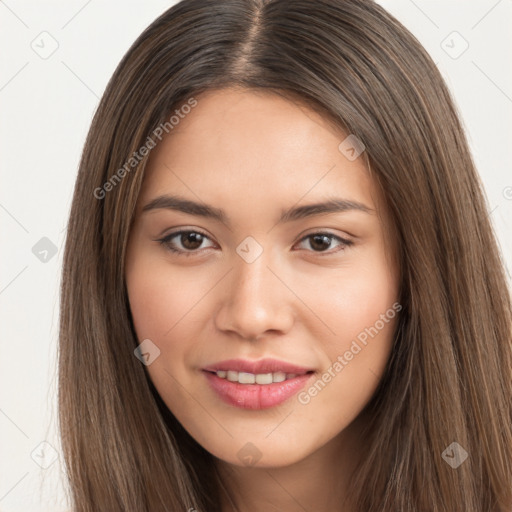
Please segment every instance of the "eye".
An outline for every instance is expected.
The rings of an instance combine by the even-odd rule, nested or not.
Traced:
[[[204,241],[211,240],[205,234],[195,230],[181,230],[169,234],[161,239],[156,240],[159,242],[169,250],[175,253],[182,254],[186,256],[199,252],[199,249],[202,249],[210,247],[214,247],[214,245],[207,246],[203,246]]]
[[[303,237],[299,243],[306,242],[313,251],[314,252],[331,254],[340,251],[353,244],[353,242],[330,233],[319,232],[317,233],[313,233]],[[338,241],[338,249],[330,250],[333,245],[333,241]]]

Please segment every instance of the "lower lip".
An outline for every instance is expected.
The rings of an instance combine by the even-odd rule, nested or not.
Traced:
[[[303,388],[314,373],[310,373],[303,375],[278,383],[274,383],[265,385],[255,384],[241,384],[237,382],[232,382],[224,378],[220,378],[214,373],[203,371],[211,387],[216,391],[220,398],[230,405],[241,408],[256,410],[271,408],[281,404],[294,395]]]

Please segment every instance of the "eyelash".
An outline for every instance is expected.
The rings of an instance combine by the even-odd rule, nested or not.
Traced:
[[[180,230],[169,234],[162,238],[156,240],[168,250],[173,253],[187,257],[198,254],[202,249],[186,250],[177,249],[171,244],[171,240],[183,234],[187,234],[194,233],[199,234],[209,240],[211,239],[203,232],[196,230]],[[334,240],[338,240],[340,243],[340,247],[334,251],[316,251],[312,250],[307,252],[312,252],[321,255],[331,255],[353,245],[352,241],[340,237],[331,233],[319,231],[307,235],[300,239],[298,243],[318,235],[326,236]]]

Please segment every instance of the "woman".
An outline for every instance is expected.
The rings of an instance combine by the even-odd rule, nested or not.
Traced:
[[[367,511],[512,511],[512,360],[510,296],[482,189],[449,93],[436,67],[418,42],[402,25],[372,1],[184,0],[167,11],[144,31],[122,60],[107,87],[92,124],[82,158],[71,211],[63,270],[60,346],[60,424],[74,510],[203,511],[316,510]]]

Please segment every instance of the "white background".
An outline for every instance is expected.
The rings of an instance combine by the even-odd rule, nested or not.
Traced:
[[[56,427],[56,354],[58,327],[59,286],[65,229],[82,146],[100,96],[120,59],[143,29],[174,2],[157,0],[151,2],[82,0],[52,1],[25,1],[8,0],[0,2],[1,49],[0,64],[0,116],[1,166],[0,210],[1,240],[0,307],[1,344],[0,369],[0,512],[59,512],[67,510],[63,492],[60,448]],[[489,209],[509,270],[512,262],[511,220],[512,216],[512,75],[510,66],[512,45],[512,0],[433,1],[421,0],[382,0],[382,4],[416,35],[432,56],[446,79],[462,115],[476,162],[487,192]],[[56,254],[43,263],[34,254],[31,249],[44,236],[56,246]],[[32,47],[51,48],[52,37],[58,47],[52,55],[43,60]],[[35,463],[48,464],[54,455],[57,459],[45,470]],[[466,40],[469,48],[457,58],[451,58],[464,48]]]

